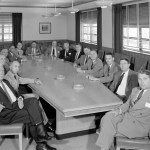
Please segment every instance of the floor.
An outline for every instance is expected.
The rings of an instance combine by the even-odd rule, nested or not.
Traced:
[[[100,150],[100,148],[95,145],[96,140],[98,136],[97,134],[89,134],[91,135],[77,136],[79,137],[70,138],[62,140],[58,140],[54,139],[48,142],[49,144],[50,145],[56,148],[58,149],[56,150]],[[0,150],[19,150],[18,143],[18,139],[17,137],[15,138],[7,138],[2,142],[0,146]],[[35,150],[35,144],[36,146],[35,142],[31,142],[33,143],[30,145],[28,145],[28,143],[27,139],[24,138],[23,141],[23,150]]]

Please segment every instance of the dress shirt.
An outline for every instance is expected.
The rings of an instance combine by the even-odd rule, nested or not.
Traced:
[[[117,90],[116,93],[121,96],[125,96],[126,85],[127,83],[128,75],[129,71],[130,70],[126,71],[122,80],[122,81]]]
[[[75,60],[77,60],[79,56],[80,52],[76,52]]]
[[[17,98],[16,97],[11,90],[11,89],[7,86],[8,85],[3,82],[4,87],[5,85],[5,90],[3,87],[1,81],[0,84],[1,87],[4,91],[4,93],[6,88],[8,95],[9,93],[9,97],[10,97],[12,102],[15,102]]]
[[[57,47],[52,47],[51,54],[51,56],[53,56],[57,57],[56,48]]]
[[[32,48],[32,54],[35,55],[36,53],[36,48]]]

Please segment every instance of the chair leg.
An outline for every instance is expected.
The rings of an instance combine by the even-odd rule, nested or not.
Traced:
[[[22,142],[23,138],[22,133],[19,133],[19,146],[20,150],[24,149],[23,148],[23,140]]]

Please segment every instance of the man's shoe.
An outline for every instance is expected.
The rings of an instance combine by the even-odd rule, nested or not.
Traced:
[[[37,143],[36,150],[58,150],[55,148],[50,146],[46,143]]]

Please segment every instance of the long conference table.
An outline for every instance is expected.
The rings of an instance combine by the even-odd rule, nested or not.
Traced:
[[[43,56],[39,58],[29,57],[27,61],[21,64],[21,68],[20,75],[23,77],[38,78],[42,81],[42,85],[31,84],[29,85],[35,93],[36,93],[46,101],[53,107],[56,109],[56,134],[58,138],[64,138],[68,136],[68,135],[73,136],[79,133],[84,134],[84,131],[95,130],[95,113],[100,112],[108,111],[113,109],[117,107],[122,104],[122,101],[115,95],[106,87],[101,83],[97,81],[91,81],[85,78],[85,74],[77,73],[76,70],[71,63],[66,62],[62,62],[61,60]],[[74,85],[78,84],[83,85],[84,89],[74,89]],[[57,79],[58,75],[62,75],[66,78],[62,79]]]

